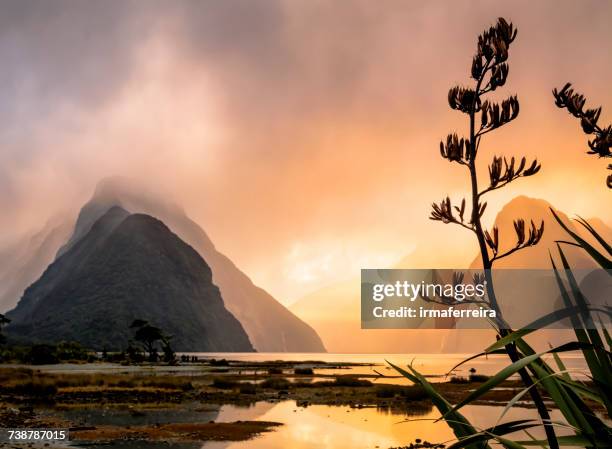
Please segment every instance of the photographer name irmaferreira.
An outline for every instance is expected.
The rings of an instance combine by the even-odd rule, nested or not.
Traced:
[[[496,318],[496,311],[482,307],[471,309],[458,309],[452,306],[445,308],[437,309],[422,307],[408,307],[404,306],[397,308],[389,309],[379,306],[373,308],[373,316],[376,318]]]

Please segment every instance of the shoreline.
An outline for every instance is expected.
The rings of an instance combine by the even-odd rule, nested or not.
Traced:
[[[151,442],[168,439],[179,442],[202,441],[242,441],[279,428],[281,422],[249,420],[245,421],[218,422],[207,417],[224,406],[251,407],[259,403],[295,403],[296,408],[315,406],[346,407],[353,409],[373,408],[392,415],[425,415],[434,409],[430,399],[421,386],[397,384],[401,376],[386,377],[380,373],[378,364],[356,364],[273,361],[262,362],[210,361],[190,367],[189,371],[164,372],[160,365],[119,366],[119,368],[139,368],[120,372],[55,372],[33,366],[25,367],[0,366],[0,427],[32,428],[41,427],[72,428],[71,436],[74,440],[94,442],[122,441],[138,439]],[[457,403],[488,378],[482,374],[470,377],[453,377],[436,383],[436,387],[451,403]],[[507,380],[471,404],[477,406],[504,406],[523,388],[519,380]],[[93,412],[118,417],[124,424],[111,424],[91,418]],[[144,423],[138,419],[151,414],[163,416],[162,422]],[[371,367],[375,374],[350,374],[352,368]],[[514,406],[529,409],[535,407],[528,400]]]

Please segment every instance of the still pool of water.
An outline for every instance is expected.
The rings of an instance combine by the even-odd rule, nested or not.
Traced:
[[[171,447],[176,449],[378,449],[405,446],[419,438],[430,442],[441,443],[454,439],[452,432],[444,422],[434,422],[441,415],[434,409],[408,411],[402,414],[392,413],[384,409],[370,408],[357,409],[344,406],[314,405],[300,408],[294,401],[283,401],[278,403],[260,402],[248,407],[225,405],[213,410],[195,412],[191,410],[176,411],[147,411],[141,416],[134,416],[118,411],[81,415],[89,424],[140,425],[147,423],[179,421],[206,422],[213,419],[217,422],[228,422],[254,420],[279,422],[283,425],[270,432],[264,433],[250,440],[239,442],[213,442],[172,444],[156,442],[132,441],[119,441],[103,446],[119,449]],[[464,408],[463,414],[476,425],[488,427],[495,424],[503,408],[488,406],[469,406]],[[535,417],[535,412],[530,409],[513,409],[503,420],[508,420]],[[559,419],[559,414],[553,411],[553,419]],[[520,438],[527,438],[525,434],[516,436]],[[99,445],[88,443],[88,447]]]
[[[410,423],[401,423],[409,416],[393,414],[375,408],[355,409],[344,407],[316,405],[305,408],[299,407],[292,400],[275,404],[258,403],[251,409],[238,409],[234,407],[222,407],[217,421],[226,421],[253,419],[280,422],[284,424],[272,432],[263,434],[249,441],[232,443],[208,442],[202,446],[206,449],[219,449],[223,448],[242,449],[273,449],[288,448],[297,449],[384,448],[406,445],[417,437],[431,441],[445,441],[453,436],[444,423],[434,423],[430,421],[417,421]],[[425,419],[437,417],[434,411],[421,415],[417,415],[410,417]]]
[[[208,442],[203,445],[202,449],[346,449],[387,449],[391,447],[405,446],[419,438],[431,442],[441,443],[453,439],[453,433],[444,422],[434,422],[441,415],[433,409],[425,413],[398,415],[377,408],[355,409],[346,407],[315,405],[306,408],[298,407],[291,400],[276,404],[259,403],[248,409],[242,409],[232,406],[222,406],[217,421],[228,421],[253,419],[282,422],[283,426],[274,431],[244,442],[225,443],[219,442]],[[482,426],[491,426],[495,424],[503,408],[486,406],[469,406],[464,409],[463,413],[469,420]],[[503,420],[510,420],[536,416],[535,411],[527,409],[513,409]],[[553,419],[559,418],[558,413],[553,413]],[[528,438],[525,434],[519,438]]]

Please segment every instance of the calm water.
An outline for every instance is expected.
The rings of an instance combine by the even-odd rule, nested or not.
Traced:
[[[321,375],[347,374],[369,376],[376,376],[380,374],[391,378],[378,380],[386,383],[407,384],[407,380],[400,376],[387,364],[387,360],[399,366],[404,366],[410,363],[420,372],[425,375],[433,382],[446,380],[444,375],[457,364],[470,356],[461,354],[425,354],[409,355],[387,354],[341,354],[319,353],[188,353],[203,359],[223,359],[247,362],[279,361],[298,362],[305,366],[313,366],[316,374]],[[92,373],[96,372],[123,373],[177,373],[183,375],[200,374],[210,368],[195,364],[188,364],[176,366],[123,366],[119,364],[103,363],[93,364],[62,364],[37,366],[36,369],[52,372]],[[475,368],[479,374],[493,375],[509,363],[508,357],[500,355],[483,357],[468,362],[453,373],[457,375],[467,375],[470,368]],[[586,367],[584,360],[580,355],[564,354],[562,358],[566,366],[575,378],[583,378]],[[316,362],[337,363],[366,363],[372,366],[331,367],[317,368]],[[242,375],[254,374],[252,370],[239,369]],[[239,370],[229,371],[229,374],[237,374]],[[548,362],[554,365],[553,359],[549,358]]]
[[[348,371],[344,368],[340,370],[320,370],[319,373],[346,374],[376,374],[375,370],[385,375],[395,375],[394,370],[386,363],[388,361],[402,367],[411,364],[421,373],[428,376],[441,376],[445,374],[460,362],[471,356],[473,354],[415,354],[411,355],[395,354],[343,354],[321,353],[192,353],[202,358],[209,358],[258,362],[276,360],[295,362],[301,362],[318,361],[329,363],[353,363],[372,364],[376,366],[362,366],[350,367]],[[508,357],[503,355],[493,355],[469,361],[454,372],[458,374],[467,374],[470,368],[475,368],[478,373],[490,375],[494,374],[510,363]],[[581,354],[564,354],[562,358],[568,370],[574,370],[578,373],[587,368],[583,358]],[[554,363],[552,357],[543,357],[550,363]]]
[[[280,422],[283,426],[248,441],[240,442],[216,442],[176,444],[130,441],[113,443],[110,447],[122,449],[156,448],[191,449],[287,449],[384,449],[406,445],[418,439],[439,443],[453,439],[453,434],[444,422],[433,422],[440,416],[435,409],[409,409],[400,414],[383,409],[371,408],[355,409],[344,406],[313,405],[299,408],[293,400],[278,402],[259,402],[249,407],[241,407],[232,405],[186,404],[179,409],[163,410],[147,410],[136,414],[129,410],[106,409],[66,411],[66,415],[71,421],[94,425],[138,425],[169,422],[231,422],[239,420],[260,420]],[[259,362],[275,360],[287,361],[315,367],[315,374],[353,374],[365,376],[380,373],[391,376],[396,374],[386,364],[385,359],[402,366],[410,363],[433,381],[442,380],[441,376],[467,355],[425,355],[331,354],[231,353],[207,354],[199,353],[197,357]],[[186,365],[174,367],[123,366],[114,364],[92,364],[78,365],[64,364],[36,367],[46,371],[61,372],[129,372],[146,373],[175,372],[182,375],[191,373],[195,375],[211,368],[199,365]],[[491,406],[470,406],[463,409],[464,415],[480,428],[496,424],[503,407]],[[471,367],[483,374],[493,374],[508,364],[507,359],[501,355],[470,361],[456,374],[466,375]],[[534,409],[514,408],[503,420],[537,417]],[[585,369],[580,356],[564,356],[565,365],[576,372]],[[316,368],[316,361],[331,363],[368,363],[374,366]],[[406,379],[396,377],[384,379],[385,383],[406,383]],[[558,412],[552,411],[553,419],[563,421]],[[253,374],[244,370],[242,374]],[[521,440],[526,435],[518,435]]]
[[[374,408],[354,409],[344,406],[333,406],[315,405],[307,407],[298,407],[294,401],[285,401],[277,403],[259,402],[249,408],[230,405],[208,410],[159,410],[147,411],[141,416],[133,416],[123,411],[78,411],[66,412],[70,419],[80,418],[89,425],[138,425],[171,422],[206,422],[213,420],[220,422],[231,422],[241,420],[259,420],[281,422],[282,426],[248,441],[238,442],[216,442],[173,444],[174,449],[288,449],[384,449],[406,445],[418,438],[432,442],[440,443],[454,439],[452,432],[444,422],[434,422],[440,415],[432,409],[397,414]],[[491,426],[495,424],[502,407],[470,406],[463,409],[463,414],[478,426]],[[99,446],[118,449],[170,447],[156,442],[125,441]],[[526,409],[514,409],[504,419],[521,419],[527,417],[535,417],[535,411]],[[553,419],[560,419],[558,412],[553,412]],[[97,447],[88,443],[88,447]],[[517,435],[518,439],[526,436]]]
[[[259,403],[250,409],[239,409],[233,406],[223,407],[219,414],[218,421],[226,421],[254,419],[282,422],[284,426],[249,441],[232,443],[208,442],[201,447],[205,449],[287,449],[383,449],[407,445],[417,438],[438,443],[454,439],[452,432],[444,422],[433,422],[441,416],[433,410],[425,414],[403,415],[392,414],[376,409],[352,409],[348,407],[314,406],[299,409],[292,400],[276,404]],[[483,426],[491,426],[495,424],[501,411],[501,407],[471,406],[464,409],[463,414],[473,422]],[[537,415],[532,410],[516,409],[508,414],[504,419],[520,419]],[[558,413],[553,413],[553,419],[559,419]]]

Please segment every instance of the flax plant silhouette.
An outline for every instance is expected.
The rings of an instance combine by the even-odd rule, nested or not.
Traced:
[[[484,228],[482,218],[487,206],[484,196],[488,193],[506,186],[520,178],[534,176],[542,168],[536,159],[529,164],[524,156],[519,159],[494,156],[489,166],[488,186],[480,188],[476,162],[483,139],[486,135],[508,124],[519,116],[519,101],[515,95],[497,103],[485,98],[490,93],[505,85],[509,74],[508,56],[510,47],[517,35],[517,29],[503,18],[499,18],[496,24],[478,36],[477,49],[471,65],[472,87],[455,86],[449,90],[448,101],[451,108],[467,115],[469,119],[469,137],[460,137],[455,133],[450,134],[440,144],[440,155],[452,163],[457,163],[469,171],[471,194],[467,201],[462,199],[460,205],[453,205],[449,197],[433,204],[430,219],[443,222],[456,224],[474,233],[478,243],[487,286],[487,305],[496,312],[496,329],[500,338],[507,335],[512,331],[505,321],[494,291],[491,269],[496,261],[523,249],[536,245],[542,237],[544,230],[543,220],[538,227],[532,220],[528,226],[522,217],[513,222],[517,240],[509,250],[501,251],[499,229],[495,226],[490,230]],[[528,389],[545,429],[549,447],[554,449],[559,447],[549,413],[537,388],[533,388],[534,382],[527,370],[523,368],[519,372],[522,381]],[[513,342],[505,346],[505,351],[514,363],[522,357]]]
[[[593,139],[588,141],[588,145],[590,149],[586,154],[595,154],[602,158],[612,158],[612,124],[604,128],[600,127],[598,123],[602,108],[590,109],[583,110],[587,99],[583,95],[576,92],[571,88],[571,83],[566,83],[562,90],[553,89],[553,94],[557,107],[567,110],[570,114],[579,119],[584,133],[588,135],[594,135]],[[612,174],[607,176],[606,185],[612,189]],[[608,164],[608,170],[612,170],[612,164]]]

